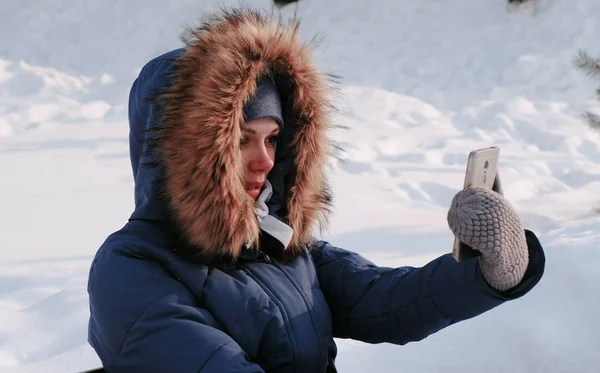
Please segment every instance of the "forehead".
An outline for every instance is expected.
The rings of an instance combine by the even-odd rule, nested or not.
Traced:
[[[246,123],[242,125],[242,130],[253,133],[270,133],[279,130],[279,126],[277,122],[273,119],[269,118],[264,118],[260,119],[257,119]]]

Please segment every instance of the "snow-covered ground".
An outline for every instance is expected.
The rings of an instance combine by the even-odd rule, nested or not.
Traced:
[[[508,9],[505,0],[432,0],[424,2],[404,0],[302,0],[297,10],[303,21],[303,35],[322,34],[325,38],[318,51],[318,60],[328,71],[343,76],[336,121],[350,128],[335,135],[345,149],[333,175],[336,192],[336,210],[328,239],[340,246],[357,251],[385,266],[420,265],[451,249],[452,237],[445,220],[449,202],[461,185],[468,151],[495,144],[501,148],[501,174],[506,195],[520,213],[526,226],[538,232],[547,254],[547,271],[539,286],[523,298],[407,346],[372,345],[340,339],[338,364],[341,372],[589,372],[596,372],[600,363],[600,214],[592,212],[600,203],[600,136],[581,122],[581,113],[598,105],[593,101],[596,84],[573,68],[572,59],[580,47],[600,57],[600,2],[596,0],[538,0],[536,9],[526,7],[517,12]],[[105,237],[124,224],[133,207],[132,182],[128,154],[126,104],[128,89],[141,65],[155,55],[179,46],[178,38],[184,24],[193,24],[202,11],[218,7],[216,2],[191,0],[165,3],[159,0],[98,0],[82,3],[63,0],[3,1],[0,22],[0,166],[0,372],[76,372],[97,366],[100,362],[86,342],[88,315],[86,281],[91,258]],[[268,0],[255,0],[249,4],[267,8]],[[296,7],[284,8],[283,15],[291,15]]]

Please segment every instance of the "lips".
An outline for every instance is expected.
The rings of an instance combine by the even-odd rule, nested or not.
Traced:
[[[245,189],[248,194],[253,198],[256,199],[260,194],[261,189],[264,183],[262,182],[248,182],[250,183],[246,183]]]

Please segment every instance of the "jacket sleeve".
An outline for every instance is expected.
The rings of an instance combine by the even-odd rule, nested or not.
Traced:
[[[542,247],[533,232],[526,230],[526,234],[530,260],[525,276],[521,283],[508,291],[500,293],[489,286],[483,277],[476,258],[457,264],[448,253],[419,268],[407,267],[394,268],[379,267],[356,253],[335,247],[322,241],[313,252],[319,283],[332,313],[334,338],[350,338],[370,343],[386,343],[403,344],[420,340],[454,323],[471,318],[496,307],[508,300],[519,298],[533,288],[541,279],[545,265],[545,258]]]
[[[198,298],[185,286],[154,261],[115,248],[100,251],[93,263],[88,282],[90,313],[88,340],[100,358],[105,370],[110,373],[158,373],[167,372],[190,373],[263,373],[262,367],[251,362],[247,354],[230,336],[220,329],[220,325],[212,314],[198,303]],[[206,274],[196,269],[195,275],[200,282]]]
[[[151,373],[155,372],[206,373],[216,372],[231,373],[259,373],[263,371],[259,366],[248,361],[247,355],[233,339],[218,329],[204,323],[205,311],[191,305],[190,295],[180,290],[168,294],[146,309],[129,331],[118,358],[106,370],[111,373],[140,372]]]

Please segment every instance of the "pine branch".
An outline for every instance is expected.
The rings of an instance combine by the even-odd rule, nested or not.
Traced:
[[[595,131],[600,132],[600,116],[594,113],[588,111],[585,114],[586,119],[591,129]]]
[[[519,8],[521,8],[521,6],[525,6],[525,4],[529,3],[533,3],[534,0],[508,0],[508,8],[509,10],[518,11]]]
[[[596,59],[591,57],[588,53],[582,50],[579,50],[576,57],[574,59],[574,63],[576,67],[584,72],[588,76],[596,78],[600,78],[600,59]]]

